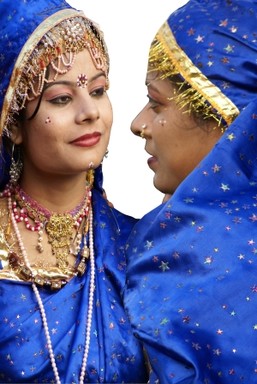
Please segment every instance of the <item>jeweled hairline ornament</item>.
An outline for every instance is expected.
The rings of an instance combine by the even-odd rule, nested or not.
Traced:
[[[108,76],[109,66],[109,58],[107,48],[105,44],[102,32],[94,22],[86,17],[83,12],[72,9],[65,9],[54,14],[49,17],[40,24],[27,41],[23,47],[16,61],[5,97],[1,114],[1,128],[8,136],[10,124],[14,123],[17,115],[24,106],[27,100],[35,98],[41,94],[45,84],[56,80],[58,74],[64,74],[71,69],[76,57],[77,53],[85,49],[88,50],[97,69],[102,69]],[[51,65],[53,72],[53,76],[49,79],[47,73],[47,65]]]

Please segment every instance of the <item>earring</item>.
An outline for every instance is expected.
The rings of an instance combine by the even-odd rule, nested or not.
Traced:
[[[145,125],[144,123],[141,127],[140,137],[143,139],[145,139],[145,136],[144,131],[147,127],[146,123]]]
[[[104,155],[105,158],[108,158],[109,150],[107,149]]]
[[[13,142],[12,148],[11,161],[9,173],[10,177],[10,182],[12,185],[16,185],[20,177],[23,166],[22,162],[20,158],[20,153],[18,149],[18,159],[19,160],[15,161],[14,154],[15,145]]]

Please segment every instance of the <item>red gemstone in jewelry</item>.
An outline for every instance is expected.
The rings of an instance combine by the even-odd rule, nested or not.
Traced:
[[[10,252],[8,256],[9,260],[9,264],[13,267],[14,267],[14,268],[19,266],[19,259],[18,255],[14,252]]]
[[[80,87],[85,88],[86,84],[87,86],[88,79],[86,75],[84,74],[80,74],[77,79],[77,86]]]

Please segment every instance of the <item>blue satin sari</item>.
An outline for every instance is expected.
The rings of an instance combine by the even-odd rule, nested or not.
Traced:
[[[98,190],[93,190],[94,231],[96,274],[96,279],[90,347],[86,371],[85,382],[92,383],[146,383],[147,377],[143,355],[140,343],[134,338],[128,318],[123,307],[120,293],[125,283],[125,272],[124,243],[135,220],[109,207],[106,201]],[[50,360],[38,305],[30,283],[1,278],[1,269],[0,272],[0,383],[54,383],[55,380]],[[90,265],[82,277],[73,277],[61,290],[53,291],[46,289],[40,289],[40,294],[44,304],[55,357],[62,384],[78,383],[80,374],[85,343],[86,319],[88,304]]]
[[[244,110],[224,134],[212,151],[192,173],[181,184],[170,200],[143,217],[135,226],[127,244],[128,267],[127,276],[127,286],[124,294],[125,304],[130,316],[135,334],[143,342],[152,367],[150,383],[211,384],[257,384],[257,102],[255,101]]]

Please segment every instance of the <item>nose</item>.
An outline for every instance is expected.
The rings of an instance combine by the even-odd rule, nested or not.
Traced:
[[[142,139],[146,139],[147,134],[148,134],[146,130],[148,126],[147,125],[144,121],[142,124],[142,120],[143,119],[139,118],[139,115],[132,121],[131,126],[131,130],[136,136],[140,136]]]
[[[79,99],[79,102],[76,103],[76,110],[77,108],[76,117],[76,122],[79,124],[86,122],[94,121],[98,119],[99,119],[100,115],[99,114],[99,108],[97,103],[95,99],[91,97],[91,96],[86,89],[82,89],[81,92],[82,93]]]
[[[147,127],[146,123],[141,120],[140,114],[136,116],[132,122],[131,125],[130,130],[131,128],[132,133],[136,135],[137,136],[141,136],[142,138],[142,133],[145,128]]]

